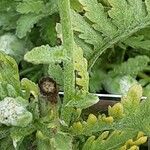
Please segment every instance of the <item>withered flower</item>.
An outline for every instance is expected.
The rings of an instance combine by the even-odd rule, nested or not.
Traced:
[[[41,78],[38,84],[40,89],[41,94],[46,97],[47,97],[48,100],[53,104],[57,103],[58,91],[58,87],[56,81],[55,82],[52,78],[48,77],[45,77]]]

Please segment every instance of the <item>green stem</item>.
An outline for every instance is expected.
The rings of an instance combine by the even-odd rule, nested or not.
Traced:
[[[125,32],[124,30],[123,33],[115,37],[115,38],[108,42],[108,41],[105,42],[103,46],[96,50],[89,60],[88,68],[89,72],[98,59],[102,54],[103,53],[109,48],[113,45],[120,41],[122,41],[126,39],[130,36],[132,35],[141,29],[142,29],[150,25],[150,20],[147,19],[147,20],[143,22],[139,25],[138,23],[136,27],[135,25],[132,30],[128,31],[128,28]]]
[[[74,95],[75,91],[75,82],[74,65],[73,59],[74,47],[74,40],[72,27],[71,22],[70,2],[69,0],[68,0],[59,0],[59,10],[61,19],[62,31],[63,35],[63,39],[64,55],[66,59],[64,61],[64,104],[65,104],[70,100],[71,100],[72,95]]]
[[[28,68],[24,70],[20,71],[20,76],[22,76],[32,71],[37,69],[38,68],[40,67],[38,66],[33,66],[35,67]]]
[[[145,79],[149,79],[150,77],[144,73],[140,72],[139,71],[138,75],[140,78]]]

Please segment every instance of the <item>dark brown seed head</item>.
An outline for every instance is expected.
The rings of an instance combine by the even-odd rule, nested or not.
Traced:
[[[48,77],[44,77],[39,81],[39,85],[40,91],[42,95],[47,97],[47,100],[51,102],[52,104],[56,104],[57,103],[58,93],[58,88],[57,84],[52,78]]]
[[[57,84],[56,83],[52,78],[48,77],[43,77],[39,82],[39,86],[41,94],[45,96],[48,96],[56,92],[57,88]]]

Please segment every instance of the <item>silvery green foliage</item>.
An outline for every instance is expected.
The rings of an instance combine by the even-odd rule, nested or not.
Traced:
[[[93,52],[89,54],[88,59],[89,57],[89,68],[91,68],[102,53],[104,52],[115,44],[124,40],[132,35],[138,31],[150,25],[150,1],[148,0],[143,1],[141,0],[132,0],[128,1],[124,0],[108,0],[109,6],[107,9],[102,3],[97,0],[79,0],[79,1],[82,5],[84,10],[85,10],[84,16],[79,14],[74,11],[72,13],[72,18],[73,26],[75,31],[79,32],[79,38],[83,40],[86,43],[94,46]],[[84,47],[80,44],[82,48]]]
[[[144,70],[145,67],[148,66],[149,61],[150,63],[150,58],[144,55],[143,56],[137,55],[137,56],[133,58],[129,58],[127,61],[120,64],[113,68],[113,70],[109,72],[109,75],[113,77],[118,76],[116,75],[124,76],[122,75],[127,75],[127,74],[133,77],[136,77],[139,72]]]
[[[15,99],[10,97],[6,97],[5,99],[0,102],[0,123],[4,124],[8,126],[12,125],[13,126],[17,126],[24,127],[28,125],[32,120],[32,114],[26,109],[26,105],[24,105],[21,101],[22,99],[18,97],[18,98]]]
[[[60,149],[64,150],[73,149],[93,150],[118,149],[130,139],[135,139],[137,132],[141,131],[148,136],[150,135],[150,116],[149,118],[150,110],[150,101],[139,102],[142,95],[142,88],[138,85],[131,89],[127,96],[123,98],[120,104],[111,109],[113,115],[111,116],[100,115],[98,119],[93,115],[89,115],[87,121],[76,122],[76,128],[75,135],[70,132],[67,127],[60,124],[59,119],[71,127],[74,121],[84,120],[84,118],[79,118],[79,114],[81,113],[81,108],[86,108],[98,101],[99,99],[88,93],[88,77],[87,66],[88,64],[93,65],[98,56],[108,48],[128,37],[140,29],[150,24],[149,18],[150,2],[149,0],[131,0],[127,2],[126,0],[108,0],[111,6],[108,11],[101,5],[100,0],[80,0],[85,10],[85,14],[79,15],[75,13],[75,17],[80,17],[74,20],[75,29],[78,33],[80,40],[85,43],[81,45],[93,45],[94,49],[88,58],[90,61],[89,63],[84,59],[82,49],[74,47],[74,39],[71,28],[71,24],[69,16],[70,12],[69,0],[59,0],[61,18],[63,33],[63,52],[54,47],[53,51],[49,46],[41,46],[27,53],[25,60],[37,64],[41,63],[51,65],[51,63],[57,65],[63,61],[63,67],[50,66],[49,68],[50,72],[55,72],[60,70],[64,73],[58,73],[64,75],[64,91],[65,95],[61,109],[61,114],[55,114],[55,110],[49,111],[46,116],[38,115],[38,105],[41,105],[38,101],[38,90],[34,84],[25,79],[20,83],[17,64],[11,58],[1,54],[0,57],[2,64],[0,68],[0,81],[3,81],[1,85],[6,85],[6,88],[13,89],[18,92],[11,92],[11,96],[7,95],[5,99],[0,102],[1,118],[2,123],[7,125],[20,126],[10,128],[10,139],[7,135],[6,139],[11,141],[3,142],[3,138],[0,142],[0,149],[13,149],[13,145],[9,148],[2,146],[14,144],[15,149],[33,149],[34,145],[39,150]],[[25,0],[21,1],[15,0],[21,4],[17,5],[17,11],[22,14],[17,22],[17,36],[21,38],[26,37],[33,27],[40,20],[54,13],[57,9],[50,4],[56,4],[56,0],[52,0],[47,4],[48,0]],[[139,58],[140,62],[140,67],[135,70],[126,68],[126,66],[134,63],[124,64],[120,67],[109,73],[112,78],[118,76],[129,75],[134,76],[146,66],[149,60],[146,58],[143,59]],[[30,99],[29,109],[33,112],[34,121],[32,121],[32,114],[26,110],[27,104],[19,98],[14,99],[13,97],[22,96],[22,87],[26,92],[24,95]],[[31,133],[36,133],[36,139],[29,135],[34,135]],[[113,117],[115,114],[120,116],[117,119]],[[142,143],[133,143],[136,145],[140,145]],[[125,79],[120,81],[125,83]],[[123,88],[126,88],[126,84],[124,84]],[[98,137],[98,133],[103,134]],[[81,143],[86,144],[82,147]],[[83,140],[88,138],[87,142]],[[55,70],[51,69],[55,67]],[[28,125],[31,121],[33,122]]]
[[[110,78],[106,78],[108,79],[104,81],[103,84],[104,87],[107,92],[115,94],[126,94],[131,87],[135,84],[137,84],[137,81],[133,78],[130,76],[118,76],[114,78],[108,77]]]
[[[49,45],[41,45],[43,46],[33,48],[31,51],[27,52],[25,56],[24,57],[25,60],[34,64],[48,64],[58,62],[60,63],[63,59],[64,58],[63,53],[63,48],[61,46],[57,47],[58,46],[54,47],[50,47]]]
[[[18,20],[17,22],[16,33],[19,38],[22,38],[26,36],[28,32],[31,32],[31,30],[34,26],[34,24],[38,23],[41,19],[48,16],[54,14],[52,13],[56,13],[58,9],[57,8],[57,1],[51,0],[49,3],[48,1],[45,5],[44,2],[41,0],[36,1],[34,0],[24,0],[24,1],[19,3],[17,7],[17,10],[21,15]]]
[[[25,41],[18,39],[19,38],[15,35],[10,33],[7,33],[1,36],[0,37],[0,51],[1,51],[11,56],[16,59],[18,63],[21,59],[22,59],[24,55],[27,51],[27,43],[26,45]]]
[[[90,85],[90,89],[92,89],[94,91],[98,90],[103,86],[107,92],[112,93],[118,94],[122,94],[126,93],[129,88],[132,84],[130,83],[137,83],[137,81],[136,80],[139,73],[144,71],[146,67],[150,67],[148,65],[150,61],[150,59],[148,56],[144,55],[137,55],[137,56],[133,58],[130,58],[126,61],[121,62],[123,63],[115,64],[113,67],[108,73],[101,69],[99,69],[99,65],[97,65],[97,68],[94,68],[91,74]],[[101,66],[104,66],[103,63],[102,61]],[[124,87],[126,88],[123,88]]]

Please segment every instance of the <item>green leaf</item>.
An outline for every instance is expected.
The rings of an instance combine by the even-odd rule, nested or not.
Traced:
[[[109,12],[109,16],[113,19],[113,23],[120,29],[118,30],[126,29],[126,27],[129,27],[135,25],[141,21],[143,21],[144,17],[146,17],[146,12],[144,8],[143,9],[144,4],[143,4],[142,0],[136,1],[137,0],[132,0],[128,3],[124,0],[123,1],[119,0],[117,1],[113,0],[109,0],[110,4],[112,7],[112,8]],[[126,9],[121,9],[124,7]]]
[[[89,75],[87,71],[87,61],[84,57],[83,54],[83,50],[79,47],[74,47],[76,48],[75,51],[76,49],[74,56],[74,67],[76,78],[76,89],[82,91],[83,93],[87,93],[89,88]]]
[[[144,49],[148,51],[150,50],[150,40],[145,40],[143,35],[138,35],[140,36],[134,36],[130,37],[124,41],[122,42],[129,46],[134,48],[135,49]]]
[[[105,80],[103,80],[103,85],[105,90],[109,93],[115,94],[119,94],[123,95],[127,93],[129,89],[129,88],[135,84],[137,84],[137,82],[133,77],[129,76],[118,76],[113,78],[109,77],[105,78]]]
[[[38,14],[43,11],[44,7],[45,6],[43,1],[41,0],[36,1],[38,0],[23,0],[23,2],[19,3],[19,5],[17,7],[17,11],[22,14],[34,13]]]
[[[150,114],[149,108],[150,104],[149,97],[147,100],[140,103],[139,102],[139,96],[138,98],[137,101],[134,96],[131,100],[130,98],[131,102],[128,101],[126,104],[126,100],[124,99],[123,98],[123,104],[125,109],[124,112],[126,115],[121,121],[120,119],[120,123],[117,125],[116,123],[116,127],[120,130],[121,129],[123,131],[127,131],[125,130],[137,132],[142,131],[145,135],[149,136],[150,134],[150,121],[149,112]],[[137,92],[136,96],[136,98],[138,94],[138,97],[139,95]],[[130,106],[129,107],[129,102],[130,104]],[[125,100],[125,104],[124,101]],[[133,103],[133,107],[132,105]],[[141,123],[142,121],[142,125]]]
[[[131,87],[130,88],[126,96],[122,97],[121,102],[123,104],[125,113],[132,113],[137,109],[138,109],[141,99],[143,91],[142,92],[142,87],[140,85],[136,84]],[[132,109],[131,111],[131,107],[132,105]]]
[[[0,140],[8,136],[10,131],[10,128],[5,126],[0,126]]]
[[[0,100],[2,100],[6,97],[11,97],[15,98],[21,95],[19,94],[21,93],[17,93],[15,88],[10,84],[0,82]]]
[[[84,109],[89,107],[93,105],[99,101],[99,98],[96,96],[92,94],[88,93],[85,95],[81,93],[79,93],[75,95],[72,100],[71,100],[67,103],[65,107],[74,107]]]
[[[150,97],[150,83],[144,88],[144,92],[143,95],[149,97]]]
[[[76,34],[75,38],[74,36],[76,44],[80,46],[83,50],[84,54],[84,57],[88,60],[90,56],[93,52],[93,50],[91,46],[91,45],[85,43],[84,40],[80,39]]]
[[[142,131],[145,135],[149,136],[150,134],[150,116],[149,118],[150,109],[149,111],[150,102],[148,97],[145,101],[141,101],[142,91],[142,87],[139,85],[134,85],[134,86],[130,88],[129,93],[128,91],[127,95],[122,98],[121,103],[123,106],[124,117],[113,127],[118,128],[118,130],[127,131],[132,131],[137,132]],[[142,125],[141,123],[142,121]]]
[[[148,64],[149,61],[150,63],[150,58],[146,56],[137,56],[134,58],[130,58],[126,61],[128,62],[123,62],[122,64],[115,67],[114,68],[113,70],[109,72],[109,75],[113,77],[119,75],[127,75],[127,74],[132,76],[135,77],[136,77],[139,72],[144,70],[144,69]]]
[[[54,136],[54,139],[52,139],[54,146],[53,144],[54,148],[56,148],[58,150],[72,150],[73,149],[72,142],[72,137],[68,134],[60,132],[58,133]]]
[[[15,8],[18,2],[17,1],[7,0],[1,0],[0,3],[0,11],[3,12],[1,11],[11,10]]]
[[[133,85],[135,86],[131,87],[128,93],[125,97],[122,98],[121,103],[119,103],[119,106],[121,105],[122,109],[122,113],[123,113],[121,118],[116,120],[110,116],[106,117],[105,115],[100,115],[97,120],[97,118],[92,115],[88,115],[93,117],[89,118],[88,116],[87,122],[83,121],[82,124],[80,123],[82,127],[82,132],[77,134],[81,135],[89,133],[96,133],[100,132],[100,134],[97,139],[95,136],[90,136],[83,146],[84,149],[97,150],[105,150],[107,149],[118,150],[129,140],[133,139],[133,142],[137,140],[139,141],[134,143],[134,144],[138,146],[142,142],[142,138],[144,138],[143,142],[147,142],[143,135],[148,136],[149,136],[150,132],[150,116],[149,118],[150,109],[149,111],[150,103],[149,99],[148,99],[144,101],[140,102],[142,94],[142,89],[140,85]],[[118,107],[117,106],[118,104],[116,104],[113,111],[118,111]],[[138,137],[137,136],[138,132],[143,132],[142,136]],[[73,130],[74,126],[72,126]]]
[[[95,139],[95,136],[90,136],[86,141],[84,144],[82,149],[85,150],[89,149],[92,145]]]
[[[130,0],[130,3],[125,0],[108,0],[108,3],[109,1],[111,7],[107,8],[106,8],[102,4],[102,3],[96,0],[80,0],[81,4],[82,4],[85,11],[85,15],[79,15],[78,13],[74,12],[72,14],[72,20],[74,28],[75,31],[79,32],[79,38],[83,39],[85,42],[94,46],[93,53],[91,53],[89,60],[89,69],[92,67],[101,54],[118,42],[123,41],[138,31],[150,25],[150,15],[149,9],[150,5],[149,1],[142,2],[144,1],[141,0],[135,1],[137,0]]]
[[[7,54],[13,57],[18,62],[20,62],[20,59],[21,61],[24,55],[27,50],[27,46],[25,41],[24,43],[24,41],[17,38],[18,37],[13,34],[9,33],[8,33],[6,34],[5,34],[1,36],[0,37],[0,47],[1,47],[0,51],[2,51]]]
[[[41,9],[43,10],[41,13],[37,14],[37,13],[27,13],[27,12],[31,12],[31,8],[29,8],[30,9],[30,11],[29,10],[24,10],[22,13],[24,12],[24,13],[27,13],[27,14],[24,14],[20,16],[20,18],[18,19],[18,21],[17,21],[16,33],[19,38],[22,38],[25,37],[27,33],[30,32],[33,27],[33,28],[36,23],[38,23],[43,18],[48,16],[54,14],[55,12],[57,12],[57,2],[53,0],[52,0],[51,1],[45,4],[45,7],[43,9],[41,8],[38,9],[38,8],[36,8],[37,5],[36,5],[33,7],[32,12],[34,11],[39,11],[40,10],[41,11]],[[30,0],[30,2],[28,3],[29,5],[26,5],[26,3],[23,3],[23,7],[25,4],[27,7],[31,7],[32,4],[30,3],[31,1],[33,1],[33,0]],[[41,4],[40,5],[44,5],[42,4],[43,2],[41,1]],[[20,8],[19,11],[22,11],[20,10],[21,8]],[[35,1],[35,4],[37,1]],[[34,10],[34,8],[37,10]],[[28,2],[27,0],[26,2]],[[39,2],[40,0],[38,1]],[[40,6],[37,6],[40,7]],[[42,7],[44,7],[42,6]],[[20,4],[21,5],[21,4]],[[31,5],[30,4],[31,4]],[[28,9],[28,8],[27,9]]]
[[[90,20],[95,23],[93,25],[94,29],[95,29],[101,32],[105,35],[108,36],[113,37],[117,30],[117,28],[112,24],[111,20],[109,20],[107,15],[104,10],[104,8],[101,3],[98,3],[97,0],[80,0],[81,4],[83,5],[86,12],[85,16]],[[120,4],[123,4],[121,3],[117,2]]]
[[[13,144],[12,140],[10,136],[8,136],[5,138],[0,140],[0,149],[3,150],[15,150]]]
[[[29,125],[29,126],[23,128],[17,127],[15,127],[11,128],[10,133],[10,135],[13,141],[13,145],[15,149],[18,149],[20,145],[25,137],[31,134],[36,130],[34,126],[33,125]]]
[[[23,91],[24,89],[24,97],[25,99],[29,99],[30,97],[30,104],[28,108],[29,111],[33,114],[33,118],[35,119],[39,119],[39,107],[38,103],[39,105],[39,100],[38,98],[39,94],[39,90],[38,85],[37,85],[33,82],[27,79],[28,78],[24,78],[21,80],[21,84]]]
[[[83,11],[83,7],[82,6],[79,2],[78,0],[70,0],[70,4],[73,9],[79,12],[82,12]]]
[[[49,45],[43,46],[45,45],[38,47],[37,47],[28,52],[27,53],[24,57],[25,60],[34,64],[50,64],[51,62],[53,63],[57,62],[60,63],[63,59],[64,58],[63,53],[63,49],[60,45],[60,47],[50,47]]]
[[[48,139],[38,139],[37,137],[37,149],[39,150],[43,150],[41,149],[46,150],[50,150],[51,149],[50,140]]]
[[[17,22],[16,33],[19,38],[24,38],[22,37],[26,36],[27,32],[30,32],[31,30],[34,26],[34,24],[35,24],[46,15],[40,14],[26,14],[28,15],[23,15],[19,18]]]
[[[18,96],[19,96],[16,91],[14,87],[12,85],[8,84],[7,83],[7,88],[6,86],[8,93],[7,92],[8,95],[7,96],[15,98]]]
[[[39,91],[38,87],[35,83],[31,81],[26,78],[23,78],[21,81],[21,85],[23,89],[24,91],[25,89],[27,96],[27,100],[30,96],[31,93],[36,99],[38,97]]]
[[[90,88],[90,92],[91,92],[95,93],[100,91],[101,89],[102,91],[102,86],[103,82],[105,79],[107,75],[106,76],[105,72],[97,68],[95,70],[94,68],[90,74],[90,85],[89,83]],[[107,79],[108,81],[108,78]]]
[[[17,93],[20,93],[20,84],[18,71],[18,67],[14,59],[9,56],[7,56],[7,55],[0,52],[0,82],[12,85],[15,89]]]
[[[84,146],[84,150],[86,150],[86,149],[88,145],[88,149],[93,150],[107,150],[105,149],[112,150],[120,150],[118,149],[122,147],[120,146],[124,146],[123,145],[127,140],[132,138],[134,137],[136,133],[132,132],[126,133],[128,132],[122,132],[115,130],[117,131],[112,132],[109,137],[107,137],[103,139],[101,139],[101,135],[96,139],[95,140],[93,136],[92,136],[87,140]]]
[[[102,38],[99,33],[94,30],[91,25],[86,22],[84,18],[81,18],[83,17],[73,11],[72,12],[72,16],[71,20],[72,18],[73,29],[76,31],[80,32],[79,38],[83,39],[87,43],[94,45],[95,48],[101,47],[100,46],[102,42]]]
[[[56,27],[56,22],[58,19],[59,18],[55,15],[54,15],[50,17],[47,17],[43,19],[39,22],[40,27],[41,25],[41,31],[40,29],[41,33],[41,37],[44,41],[45,42],[50,45],[53,46],[55,46],[57,42],[57,35],[55,27]]]
[[[50,0],[50,1],[46,3],[45,8],[43,11],[44,14],[52,15],[53,14],[57,12],[58,12],[58,0]]]
[[[0,81],[0,100],[1,100],[8,96],[7,85],[6,83],[1,83]]]
[[[2,12],[1,11],[0,20],[0,27],[2,27],[2,29],[7,31],[8,30],[15,29],[16,27],[16,23],[18,19],[19,15],[14,11],[9,11],[5,12],[6,11]]]
[[[63,75],[63,70],[59,64],[53,64],[51,63],[48,68],[48,72],[49,76],[53,78],[57,83],[60,87],[61,86],[62,89],[63,87],[63,83],[64,85],[63,80],[64,76]]]
[[[52,149],[61,150],[72,150],[72,138],[69,134],[61,132],[56,133],[52,138],[47,138],[46,135],[45,137],[41,131],[37,131],[36,135],[38,140],[38,145],[37,145],[39,150],[43,149],[46,150]]]

